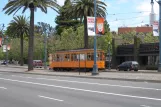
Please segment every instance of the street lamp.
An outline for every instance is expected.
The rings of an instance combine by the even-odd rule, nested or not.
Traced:
[[[96,0],[94,0],[94,11],[95,23],[94,32],[95,30],[94,43],[94,63],[93,68],[92,75],[98,75],[99,73],[98,72],[97,59],[97,43],[96,30]]]
[[[109,71],[111,68],[110,67],[110,62],[111,64],[110,59],[110,42],[108,42],[108,56],[109,54],[108,59],[109,57],[108,61],[109,61],[108,67]]]
[[[6,36],[6,66],[8,66],[8,36]]]
[[[47,62],[46,64],[47,60],[47,30],[49,29],[47,29],[49,25],[45,23],[41,22],[37,22],[41,24],[39,25],[42,27],[38,27],[38,32],[42,30],[42,34],[44,34],[44,69],[47,69]]]
[[[156,0],[156,1],[159,5],[159,63],[158,72],[161,72],[161,0]]]
[[[1,37],[1,44],[0,45],[4,44],[3,43],[3,30],[5,26],[3,25],[5,24],[1,24],[2,26],[0,32],[1,34],[2,32],[0,39]]]

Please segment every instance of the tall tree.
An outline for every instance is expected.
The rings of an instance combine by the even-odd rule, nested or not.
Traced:
[[[21,45],[20,51],[21,55],[20,60],[20,64],[22,67],[24,63],[23,56],[23,43],[24,37],[25,35],[29,35],[29,22],[26,17],[22,16],[17,16],[12,18],[14,19],[10,22],[6,32],[9,36],[13,37],[17,37],[20,38],[20,47]]]
[[[71,17],[66,17],[66,10],[72,6],[72,4],[71,0],[65,0],[64,4],[59,10],[59,14],[55,19],[55,23],[57,24],[56,29],[58,35],[62,35],[61,34],[65,28],[70,28],[71,26],[77,28],[78,24],[79,26],[80,21],[76,19],[72,19],[74,18],[70,16]]]
[[[47,7],[49,7],[56,11],[58,10],[56,9],[60,7],[59,6],[56,2],[56,0],[10,0],[3,9],[6,12],[4,13],[9,15],[13,13],[14,13],[14,14],[22,8],[23,8],[22,14],[23,13],[29,8],[30,12],[30,29],[29,42],[28,57],[28,71],[34,70],[33,69],[33,58],[34,54],[33,56],[34,39],[34,11],[38,10],[37,9],[37,8],[41,9],[42,12],[47,13]]]
[[[71,16],[73,17],[80,18],[80,20],[84,19],[84,44],[85,42],[84,48],[88,48],[88,39],[87,24],[87,16],[94,16],[94,0],[74,0],[72,1],[72,5],[71,7],[67,9],[66,15],[71,17]],[[107,5],[103,2],[99,0],[96,1],[97,12],[97,16],[104,17],[105,19],[106,15],[106,7]]]

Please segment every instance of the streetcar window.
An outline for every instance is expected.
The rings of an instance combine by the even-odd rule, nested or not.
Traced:
[[[91,53],[87,53],[87,60],[90,61],[91,59]]]
[[[54,54],[53,57],[53,61],[57,61],[56,54]]]
[[[64,59],[64,54],[60,54],[59,57],[59,61],[63,61]]]
[[[70,54],[65,54],[64,61],[70,61]]]
[[[97,61],[100,61],[101,60],[101,56],[100,53],[97,53]]]
[[[60,61],[60,57],[58,53],[56,56],[56,61]]]
[[[77,58],[77,54],[72,54],[71,57],[71,61],[77,61],[78,59]]]
[[[99,60],[104,60],[105,59],[104,54],[102,51],[100,54],[101,56],[100,57],[101,59]]]
[[[94,61],[94,53],[91,53],[91,60]]]
[[[80,60],[85,60],[86,58],[85,54],[80,54]]]

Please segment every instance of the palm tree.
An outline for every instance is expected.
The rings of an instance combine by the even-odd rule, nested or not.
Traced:
[[[87,16],[94,16],[94,0],[75,0],[71,3],[73,4],[71,8],[68,8],[66,13],[68,13],[65,15],[69,16],[70,15],[72,17],[76,17],[82,19],[84,19],[84,45],[85,43],[84,48],[88,48],[88,39],[87,24]],[[107,5],[103,2],[101,0],[97,0],[96,2],[97,12],[97,16],[104,17],[105,19],[106,15],[106,7]]]
[[[29,35],[29,22],[26,17],[22,16],[15,16],[17,17],[13,17],[13,19],[9,24],[8,28],[7,29],[7,33],[9,36],[16,37],[20,38],[20,47],[21,45],[20,51],[21,55],[20,60],[20,64],[22,67],[24,63],[23,58],[23,44],[24,36]]]
[[[34,11],[38,10],[37,9],[37,8],[41,9],[42,12],[47,13],[47,7],[49,7],[56,11],[58,10],[56,9],[60,7],[59,6],[56,2],[56,0],[10,0],[3,9],[4,12],[5,10],[5,14],[11,15],[10,14],[14,13],[14,14],[22,8],[23,8],[22,13],[24,13],[28,8],[30,11],[30,27],[29,32],[30,30],[29,37],[29,46],[28,50],[29,48],[28,53],[28,71],[34,70],[33,69],[33,55],[34,57],[33,53],[34,39]]]

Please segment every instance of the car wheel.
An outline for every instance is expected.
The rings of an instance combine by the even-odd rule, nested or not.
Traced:
[[[127,70],[128,71],[130,71],[129,67]]]
[[[135,69],[137,70],[133,70],[137,72],[139,70]]]

